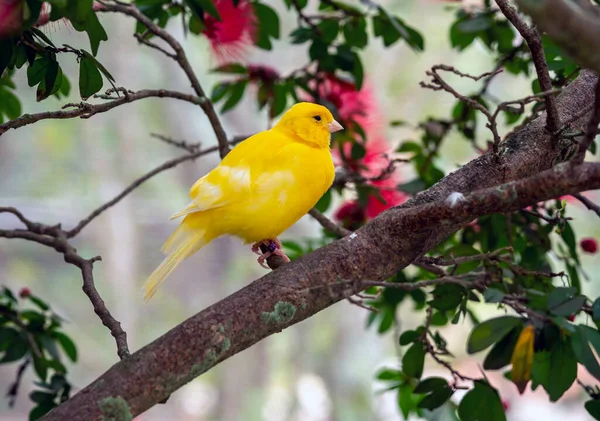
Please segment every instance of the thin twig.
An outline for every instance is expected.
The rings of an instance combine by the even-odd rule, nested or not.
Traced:
[[[474,255],[457,257],[458,258],[448,259],[444,258],[444,256],[430,257],[423,257],[419,260],[429,264],[441,266],[452,266],[457,265],[468,262],[483,260],[492,260],[503,254],[514,252],[511,247],[504,247],[494,251],[486,253]]]
[[[90,259],[86,259],[79,255],[76,250],[68,241],[67,233],[61,229],[60,225],[52,226],[32,222],[14,208],[0,208],[0,213],[5,212],[14,214],[27,226],[27,230],[20,229],[8,230],[0,230],[0,237],[9,238],[20,238],[36,242],[52,248],[63,255],[66,262],[78,267],[81,271],[83,280],[83,290],[90,300],[96,313],[115,339],[117,346],[117,353],[122,360],[129,355],[126,334],[117,320],[110,313],[95,287],[93,276],[93,265],[95,261],[101,260],[99,256]]]
[[[309,215],[311,215],[322,227],[331,232],[335,234],[339,237],[345,237],[353,232],[336,224],[315,208],[314,208],[309,211]]]
[[[552,85],[546,60],[539,32],[533,27],[529,27],[521,17],[515,8],[509,4],[508,0],[496,0],[497,5],[505,16],[513,25],[521,35],[529,47],[540,85],[542,91],[552,91]],[[556,99],[554,95],[545,96],[546,110],[546,128],[550,133],[554,133],[560,126],[560,122],[556,103]]]
[[[219,146],[219,152],[222,159],[229,151],[229,140],[219,119],[212,103],[206,95],[196,75],[193,70],[181,45],[174,37],[146,16],[134,5],[129,5],[121,3],[109,3],[99,2],[105,6],[103,11],[123,13],[132,17],[145,26],[149,32],[162,39],[174,50],[175,54],[168,54],[168,56],[176,61],[185,73],[189,80],[194,91],[202,100],[199,104],[208,118],[216,136]]]
[[[142,34],[136,33],[134,36],[138,42],[139,42],[149,47],[157,50],[161,52],[167,56],[175,60],[176,60],[176,55],[173,54],[167,51],[162,47],[152,42],[145,38],[146,37]]]
[[[150,136],[160,140],[166,143],[179,148],[186,150],[190,153],[194,153],[199,151],[201,144],[197,143],[191,144],[185,141],[178,141],[166,136],[154,133],[151,133]]]
[[[576,198],[581,202],[590,210],[594,212],[600,217],[600,206],[592,202],[592,201],[581,194],[580,193],[576,193],[576,194],[571,195]]]

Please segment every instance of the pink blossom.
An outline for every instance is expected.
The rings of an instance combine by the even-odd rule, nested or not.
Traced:
[[[242,0],[235,6],[233,0],[216,0],[215,5],[220,15],[221,21],[207,14],[205,16],[205,28],[203,32],[206,37],[210,40],[212,49],[217,58],[221,62],[242,60],[249,46],[253,45],[256,38],[256,17],[251,3],[246,0]]]
[[[23,22],[23,17],[24,13],[23,6],[24,2],[21,0],[0,0],[0,39],[7,38],[18,34],[21,29]]]

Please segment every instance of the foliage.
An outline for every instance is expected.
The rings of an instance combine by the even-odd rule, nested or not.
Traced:
[[[437,273],[423,266],[399,272],[386,281],[393,286],[369,288],[364,304],[375,310],[368,315],[367,325],[383,335],[395,326],[397,309],[406,299],[413,304],[415,313],[423,314],[423,323],[416,329],[402,332],[398,339],[403,355],[400,366],[382,369],[376,378],[397,395],[399,409],[405,418],[450,408],[454,418],[462,420],[506,420],[501,397],[485,377],[469,378],[452,369],[447,340],[436,329],[466,320],[474,325],[465,348],[469,354],[485,352],[484,370],[504,370],[522,394],[527,386],[544,388],[552,401],[557,401],[576,380],[578,362],[600,381],[600,367],[595,355],[600,353],[600,299],[583,295],[579,244],[567,216],[568,203],[558,199],[510,214],[482,217],[433,249],[423,262],[440,268]],[[389,206],[378,183],[394,171],[393,161],[378,175],[366,176],[371,134],[358,113],[343,113],[344,102],[323,87],[334,84],[345,93],[358,93],[365,87],[365,67],[360,54],[376,41],[387,47],[404,43],[416,55],[427,47],[421,32],[379,6],[358,7],[338,1],[320,0],[317,13],[308,13],[308,1],[284,0],[282,7],[298,16],[298,26],[285,33],[277,9],[261,1],[251,2],[258,23],[254,46],[270,51],[278,40],[306,47],[309,61],[286,76],[269,67],[230,60],[213,69],[223,78],[213,87],[210,97],[223,113],[235,108],[245,95],[253,95],[258,108],[268,107],[269,118],[274,119],[293,103],[306,98],[326,104],[348,129],[334,137],[333,145],[345,174],[316,206],[320,212],[332,211],[337,200],[350,192],[357,197],[358,214],[342,224],[353,231],[366,222],[364,211],[372,198]],[[51,1],[50,21],[67,18],[76,30],[88,33],[90,47],[55,46],[36,25],[42,11],[42,2],[26,0],[31,14],[18,34],[0,41],[0,123],[18,118],[23,113],[11,76],[25,68],[29,87],[36,87],[36,100],[69,95],[71,81],[77,79],[81,99],[111,99],[98,94],[106,82],[117,83],[106,68],[96,58],[100,44],[109,38],[97,17],[92,1],[71,2]],[[19,374],[32,362],[41,387],[29,396],[36,405],[29,416],[34,420],[69,397],[70,386],[61,358],[77,359],[76,346],[60,329],[61,321],[41,299],[28,294],[19,301],[7,287],[0,297],[1,363],[21,362]],[[439,149],[448,136],[457,133],[481,155],[491,149],[490,134],[482,130],[480,114],[469,102],[459,98],[445,119],[430,118],[415,125],[415,137],[394,145],[395,152],[406,159],[416,175],[393,188],[410,196],[431,187],[446,175],[439,164]],[[448,32],[451,47],[460,51],[483,46],[509,74],[535,77],[533,62],[527,43],[517,40],[515,29],[488,0],[483,7],[473,12],[455,6],[455,19]],[[218,3],[207,0],[188,0],[178,3],[165,0],[138,0],[135,6],[162,29],[175,18],[183,21],[189,36],[208,36],[210,23],[221,20]],[[554,88],[561,88],[576,77],[580,69],[545,35],[541,40]],[[501,108],[505,125],[512,130],[540,115],[544,102],[539,100],[532,106]],[[332,241],[338,235],[324,228],[321,238],[283,242],[292,260]],[[467,97],[491,112],[493,100],[487,90],[496,73],[489,76]],[[512,311],[506,315],[481,322],[472,308],[476,302]],[[591,399],[584,406],[595,419],[600,419],[600,389],[586,387]],[[433,362],[448,368],[451,380],[438,377],[422,378],[426,366]],[[64,75],[59,61],[71,53],[79,63],[79,75]],[[453,278],[432,288],[393,288],[440,277]],[[135,33],[148,44],[154,36],[138,21]],[[451,398],[468,383],[469,390],[457,405]],[[531,94],[540,93],[540,82],[534,77]],[[24,301],[36,309],[20,310]],[[11,395],[17,394],[20,374]],[[595,245],[586,243],[585,250],[595,250]],[[409,124],[397,120],[391,126]]]
[[[77,348],[71,338],[62,331],[62,318],[53,312],[47,303],[24,287],[20,292],[18,299],[8,287],[3,287],[0,294],[0,364],[14,363],[20,361],[15,381],[11,386],[7,394],[11,407],[14,403],[21,384],[21,379],[28,367],[32,366],[37,377],[36,388],[28,395],[35,404],[29,415],[29,420],[36,420],[69,398],[72,386],[67,379],[67,369],[63,363],[67,359],[74,363],[77,361]]]

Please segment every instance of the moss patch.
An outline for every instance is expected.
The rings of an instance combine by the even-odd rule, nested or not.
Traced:
[[[131,421],[133,418],[128,404],[122,397],[118,396],[116,397],[109,397],[102,400],[98,403],[99,408],[102,414],[101,421]]]
[[[261,315],[261,319],[269,323],[282,324],[286,323],[292,320],[294,316],[297,309],[295,306],[290,303],[281,301],[276,303],[272,312],[263,312]]]

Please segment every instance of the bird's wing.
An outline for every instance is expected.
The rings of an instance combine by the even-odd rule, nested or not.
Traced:
[[[195,183],[190,190],[191,203],[183,210],[172,215],[171,220],[191,213],[213,209],[233,204],[241,200],[255,188],[253,179],[263,173],[277,155],[276,151],[280,142],[272,132],[268,131],[256,134],[245,140],[232,149],[219,165]]]

